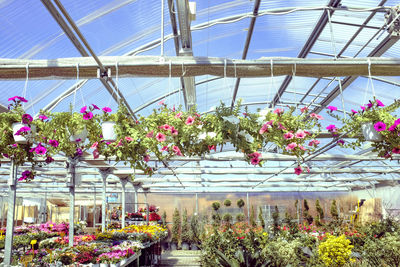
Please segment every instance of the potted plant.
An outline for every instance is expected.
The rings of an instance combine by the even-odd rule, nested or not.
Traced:
[[[187,211],[188,210],[184,209],[182,217],[182,223],[181,234],[181,238],[182,244],[181,242],[182,250],[189,250],[190,246],[191,237],[190,236],[190,225],[188,219]]]
[[[115,121],[116,119],[114,114],[110,114],[111,110],[111,108],[107,107],[103,107],[102,110],[103,111],[103,115],[101,118],[101,124],[103,140],[107,142],[113,142],[117,140],[117,134],[115,129],[116,123]]]
[[[378,153],[378,156],[386,158],[391,158],[393,154],[400,154],[400,139],[398,135],[400,132],[400,127],[398,127],[400,120],[391,114],[400,107],[400,103],[399,99],[390,105],[386,106],[378,99],[374,98],[373,100],[370,100],[368,104],[361,106],[361,110],[351,110],[352,115],[346,118],[340,116],[342,114],[336,114],[337,107],[329,106],[330,111],[327,113],[343,123],[342,127],[338,128],[334,125],[329,125],[328,130],[336,134],[343,133],[347,133],[349,137],[357,139],[353,142],[344,143],[342,140],[340,144],[345,147],[350,147],[354,149],[366,141],[371,141],[371,144],[374,149],[373,151]]]
[[[190,226],[191,250],[198,250],[198,247],[200,242],[201,226],[200,224],[198,215],[194,214],[191,218],[190,222]]]
[[[179,211],[176,207],[173,214],[173,222],[172,229],[171,246],[170,246],[172,250],[176,250],[178,245],[180,241],[181,227],[181,219]]]

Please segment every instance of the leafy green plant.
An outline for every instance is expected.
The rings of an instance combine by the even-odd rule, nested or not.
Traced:
[[[320,205],[319,199],[317,199],[315,203],[316,209],[318,214],[316,218],[315,219],[316,224],[317,226],[321,226],[322,225],[321,222],[324,218],[324,212],[321,206]]]
[[[227,199],[224,201],[224,206],[229,207],[231,206],[231,200]]]
[[[181,219],[179,211],[176,207],[173,214],[173,218],[172,233],[171,241],[178,244],[181,238]]]
[[[214,211],[218,211],[220,207],[220,203],[218,202],[213,202],[212,205],[212,207]]]
[[[167,214],[165,210],[164,209],[162,216],[161,215],[162,219],[162,223],[165,228],[167,224]]]
[[[331,215],[334,220],[334,221],[338,221],[339,217],[338,208],[337,210],[336,200],[333,200],[331,204],[330,211]]]
[[[279,225],[279,220],[280,216],[278,207],[279,206],[275,205],[274,212],[272,214],[274,229],[278,229],[277,228]]]
[[[223,221],[229,224],[230,222],[231,224],[232,219],[232,215],[229,213],[225,213],[222,218]]]
[[[243,199],[239,199],[237,202],[237,206],[241,209],[245,204],[245,203]]]
[[[200,237],[202,232],[202,228],[203,226],[200,222],[199,217],[198,215],[194,215],[191,217],[190,224],[190,233],[191,243],[198,244],[200,243]]]
[[[187,211],[186,208],[185,208],[182,215],[182,220],[181,237],[181,241],[186,243],[190,243],[191,242],[190,229],[190,225],[188,219]]]
[[[240,213],[236,215],[236,219],[238,222],[242,222],[245,221],[246,218],[244,214],[242,213]]]
[[[261,206],[260,205],[259,210],[258,217],[260,224],[263,229],[265,229],[265,221],[263,215]]]
[[[304,219],[309,223],[307,224],[311,224],[313,222],[313,218],[309,212],[309,207],[308,203],[306,199],[304,199],[303,204],[304,208],[303,215]]]
[[[251,207],[250,214],[250,219],[249,217],[250,224],[253,228],[254,227],[257,225],[256,219],[256,216],[253,204]]]

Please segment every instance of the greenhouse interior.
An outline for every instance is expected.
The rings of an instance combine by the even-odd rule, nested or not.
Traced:
[[[116,0],[108,1],[47,0],[35,1],[1,0],[0,5],[0,93],[0,246],[0,266],[377,266],[400,266],[400,2],[388,0],[330,0],[316,1],[216,0],[199,1],[183,0]]]

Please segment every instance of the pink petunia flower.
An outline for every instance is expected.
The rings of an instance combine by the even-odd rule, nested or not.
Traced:
[[[268,132],[268,128],[272,127],[267,123],[266,123],[260,128],[259,133],[260,134],[264,134],[262,133]]]
[[[86,113],[87,107],[88,106],[84,106],[80,109],[80,113]]]
[[[214,145],[208,145],[208,147],[209,151],[213,150],[216,151],[216,146]]]
[[[359,113],[353,109],[351,109],[351,110],[353,114],[353,115]]]
[[[176,114],[175,117],[176,118],[182,118],[180,117],[184,114],[181,112],[180,112]]]
[[[315,139],[314,139],[310,141],[308,145],[310,146],[314,146],[312,145],[316,146],[320,144],[320,141]]]
[[[149,156],[148,154],[144,156],[143,159],[146,163],[147,162],[150,160],[150,154]]]
[[[386,126],[387,127],[385,123],[380,121],[380,122],[375,123],[374,125],[374,129],[379,132],[382,131],[386,130]]]
[[[306,106],[300,109],[301,113],[302,113],[306,112],[310,109]]]
[[[29,133],[27,132],[31,131],[31,128],[26,126],[24,126],[20,128],[15,134],[15,135],[19,135]]]
[[[107,113],[112,112],[112,109],[108,107],[105,107],[101,109],[103,110],[103,111]]]
[[[93,118],[93,113],[92,112],[88,112],[84,114],[83,117],[84,120],[89,120]]]
[[[163,134],[159,132],[159,134],[158,132],[155,138],[160,142],[162,142],[166,140],[166,136]]]
[[[319,120],[322,120],[324,118],[322,116],[315,113],[311,113],[310,116],[311,118],[315,118]]]
[[[291,132],[287,132],[289,133],[286,133],[283,135],[285,139],[289,140],[293,138],[294,138],[294,134]]]
[[[373,104],[371,102],[367,104],[367,108],[372,108],[373,106]]]
[[[330,132],[336,132],[337,130],[336,126],[332,124],[330,125],[329,125],[325,128]]]
[[[159,100],[158,105],[164,105],[165,99],[160,101]]]
[[[298,167],[294,168],[294,170],[295,174],[300,175],[302,172],[303,171],[300,165]]]
[[[304,151],[308,150],[307,149],[301,145],[299,143],[298,148]]]
[[[360,106],[360,107],[364,112],[366,110],[365,106]]]
[[[386,106],[380,101],[381,100],[376,99],[377,106],[382,107]]]
[[[167,153],[169,150],[168,146],[164,146],[159,150],[162,152],[166,151]]]
[[[93,104],[92,103],[93,109],[100,110],[100,109],[97,105]]]
[[[33,119],[31,115],[27,114],[23,114],[22,117],[22,123],[29,124],[33,121]]]
[[[291,143],[286,146],[286,150],[293,150],[296,146],[297,148],[297,143],[293,142]]]
[[[98,142],[97,141],[93,143],[91,147],[91,149],[97,149],[98,145]]]
[[[344,145],[345,141],[342,139],[341,139],[337,141],[337,144],[342,145]]]
[[[392,153],[396,154],[400,154],[400,148],[396,147],[392,149]]]
[[[284,111],[284,110],[280,108],[277,108],[272,112],[279,115],[283,113]]]
[[[56,140],[49,139],[49,145],[53,146],[54,147],[58,147],[59,146],[59,142]]]
[[[152,131],[148,133],[147,132],[146,137],[151,138],[154,136],[154,131]]]
[[[131,137],[127,136],[126,135],[125,140],[129,142],[133,141],[135,140]]]
[[[330,110],[330,112],[337,111],[338,108],[334,106],[329,106],[326,108]]]
[[[180,150],[178,146],[173,146],[172,148],[176,155],[180,156],[184,156],[183,155]]]
[[[188,125],[192,125],[194,122],[194,118],[190,116],[186,119],[186,120],[185,124]]]
[[[47,149],[39,143],[39,144],[35,149],[35,153],[39,155],[44,155],[47,151]]]
[[[178,130],[176,129],[172,126],[171,129],[171,134],[174,135],[178,135]]]
[[[92,154],[93,154],[94,159],[100,158],[99,157],[100,153],[99,153],[98,149],[95,149]]]
[[[305,138],[306,134],[303,130],[299,130],[295,133],[295,137],[301,139]]]
[[[43,121],[47,119],[48,119],[48,117],[42,114],[38,116],[40,120],[41,119]]]
[[[257,158],[261,156],[261,153],[256,152],[252,152],[254,153],[248,154],[248,157],[253,158]]]
[[[160,129],[169,130],[171,129],[171,126],[167,124],[166,124],[162,126],[160,126]]]
[[[260,163],[260,159],[257,157],[253,157],[253,159],[252,157],[250,161],[252,165],[258,165]]]

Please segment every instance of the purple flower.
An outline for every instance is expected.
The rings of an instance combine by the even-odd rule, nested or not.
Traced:
[[[85,113],[83,116],[84,121],[85,120],[89,120],[93,118],[93,113],[91,112],[87,112],[89,113]]]
[[[22,117],[22,122],[26,124],[30,124],[33,120],[32,116],[28,114],[23,114]]]
[[[15,144],[10,145],[15,148],[18,147],[18,144],[15,143]]]
[[[93,104],[92,103],[93,109],[95,109],[100,110],[100,109],[97,105]]]
[[[367,108],[372,108],[373,106],[373,104],[371,102],[367,104]]]
[[[48,156],[45,161],[47,164],[48,164],[54,161],[54,159],[52,157]]]
[[[80,156],[84,153],[83,152],[81,148],[77,148],[76,151],[76,153],[74,153],[78,156]]]
[[[353,115],[359,113],[353,109],[351,109],[351,110],[353,114]]]
[[[391,125],[388,129],[388,131],[391,131],[392,132],[396,130],[397,125],[395,124]]]
[[[333,106],[328,106],[327,109],[328,109],[332,112],[337,110],[337,107]]]
[[[59,146],[59,142],[56,140],[49,139],[49,145],[53,146],[54,147],[58,147]]]
[[[107,107],[104,107],[102,110],[107,113],[112,111],[111,108]]]
[[[396,154],[400,154],[400,148],[396,147],[392,149],[392,153]]]
[[[31,129],[30,127],[24,126],[20,128],[15,134],[16,135],[20,135],[26,133],[28,133]]]
[[[47,149],[39,143],[39,144],[35,149],[36,154],[40,155],[44,155],[47,151]]]
[[[74,141],[77,143],[78,143],[82,141],[82,140],[83,139],[79,138]]]
[[[28,178],[33,178],[32,172],[28,170],[27,170],[23,172],[22,173],[20,178],[18,178],[18,181],[22,181],[27,179]]]
[[[83,106],[80,110],[80,113],[86,113],[87,106]]]
[[[42,114],[38,116],[40,120],[41,119],[43,121],[47,119],[48,119],[48,117]]]
[[[365,107],[365,106],[360,106],[360,107],[364,112],[366,108]]]
[[[332,124],[326,127],[326,128],[329,132],[333,132],[337,131],[337,129],[335,125]]]
[[[380,122],[375,123],[374,127],[377,132],[386,130],[386,124],[380,121]]]
[[[14,101],[14,103],[17,99],[18,100],[22,102],[28,102],[24,97],[16,96],[13,97],[8,99],[8,101]]]
[[[377,106],[384,107],[385,106],[380,100],[376,99]]]
[[[344,145],[345,141],[341,139],[337,141],[337,144],[342,145]]]

